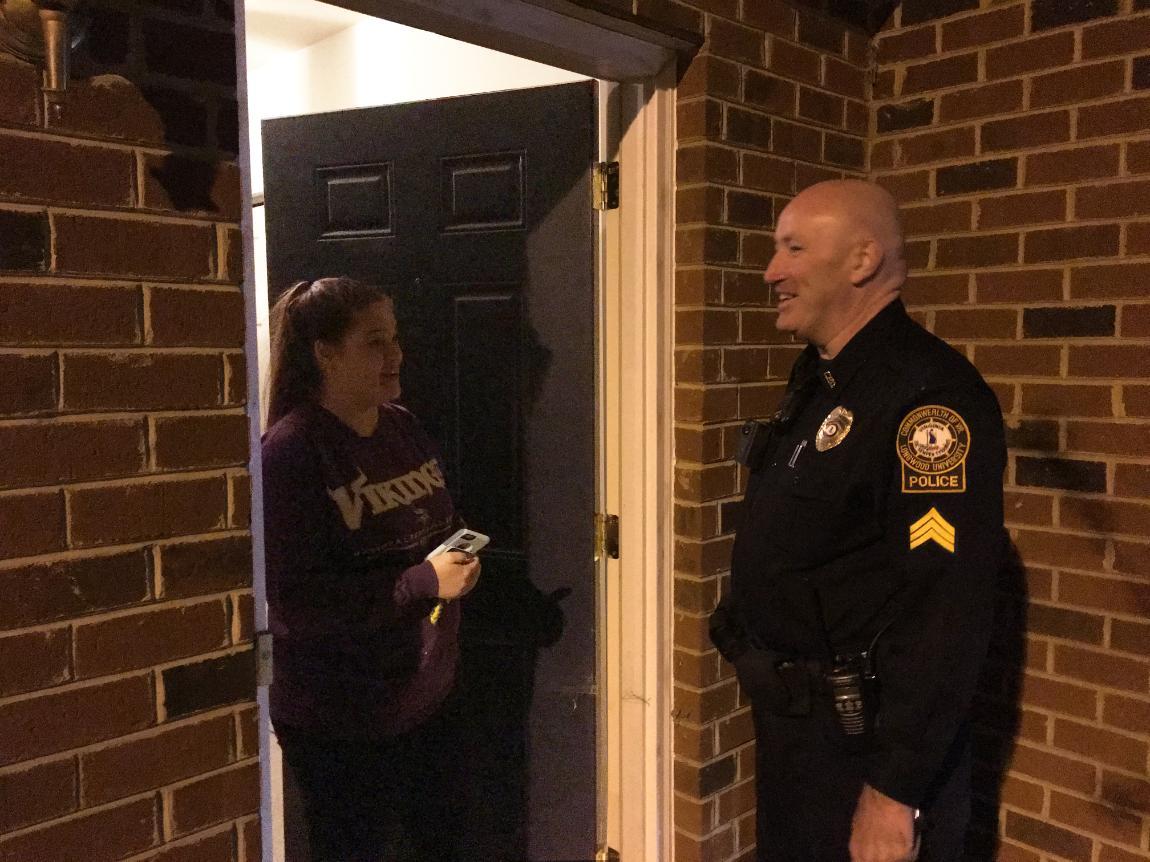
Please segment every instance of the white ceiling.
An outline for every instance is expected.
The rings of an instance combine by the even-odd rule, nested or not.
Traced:
[[[361,14],[316,0],[245,0],[247,63],[249,69],[258,68],[276,55],[301,49],[327,38],[365,19]]]

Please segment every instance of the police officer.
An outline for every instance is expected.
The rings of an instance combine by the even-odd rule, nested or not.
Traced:
[[[793,369],[780,410],[767,422],[747,423],[740,460],[751,470],[732,554],[731,588],[711,618],[711,639],[733,666],[751,704],[757,737],[758,859],[773,862],[949,862],[960,859],[970,804],[969,707],[990,636],[996,577],[1005,555],[1001,485],[1005,459],[1002,418],[995,396],[966,358],[910,319],[899,296],[907,271],[896,203],[877,185],[848,179],[815,184],[793,199],[778,218],[773,257],[764,276],[778,298],[778,328],[808,342]]]

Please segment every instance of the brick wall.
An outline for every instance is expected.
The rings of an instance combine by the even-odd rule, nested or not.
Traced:
[[[1082,862],[1127,862],[1150,859],[1150,624],[1150,386],[1150,101],[1150,3],[1145,0],[906,0],[878,40],[871,171],[904,202],[915,270],[907,296],[912,310],[934,331],[964,349],[996,389],[1011,430],[1006,517],[1025,569],[1008,599],[981,703],[980,829],[1003,836],[998,858],[1012,862],[1066,859]],[[983,839],[979,858],[994,858]]]
[[[113,859],[218,862],[259,858],[257,733],[253,694],[243,308],[232,9],[223,0],[165,0],[148,3],[95,2],[92,26],[62,118],[48,122],[38,102],[38,72],[0,54],[0,859],[4,862],[96,862]]]
[[[761,276],[773,251],[772,227],[777,214],[797,190],[823,179],[862,174],[866,156],[868,39],[865,34],[776,0],[700,0],[694,8],[679,5],[672,20],[665,3],[639,3],[639,8],[699,31],[707,41],[679,83],[678,107],[675,365],[675,781],[676,859],[680,862],[753,858],[754,834],[753,733],[748,706],[737,690],[732,671],[710,646],[706,620],[726,583],[733,537],[733,517],[745,476],[732,460],[741,421],[772,412],[800,347],[776,331]]]

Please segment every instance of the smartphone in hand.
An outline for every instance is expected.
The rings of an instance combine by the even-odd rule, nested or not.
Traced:
[[[459,530],[451,536],[427,555],[428,559],[451,550],[455,550],[474,555],[489,543],[489,537],[476,531],[464,528]]]

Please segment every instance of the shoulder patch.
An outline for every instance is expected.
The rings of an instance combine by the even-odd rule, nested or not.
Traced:
[[[964,419],[956,411],[941,405],[926,405],[914,409],[904,417],[898,430],[896,445],[901,467],[903,493],[963,493],[966,489],[965,462],[971,445],[969,429]]]

